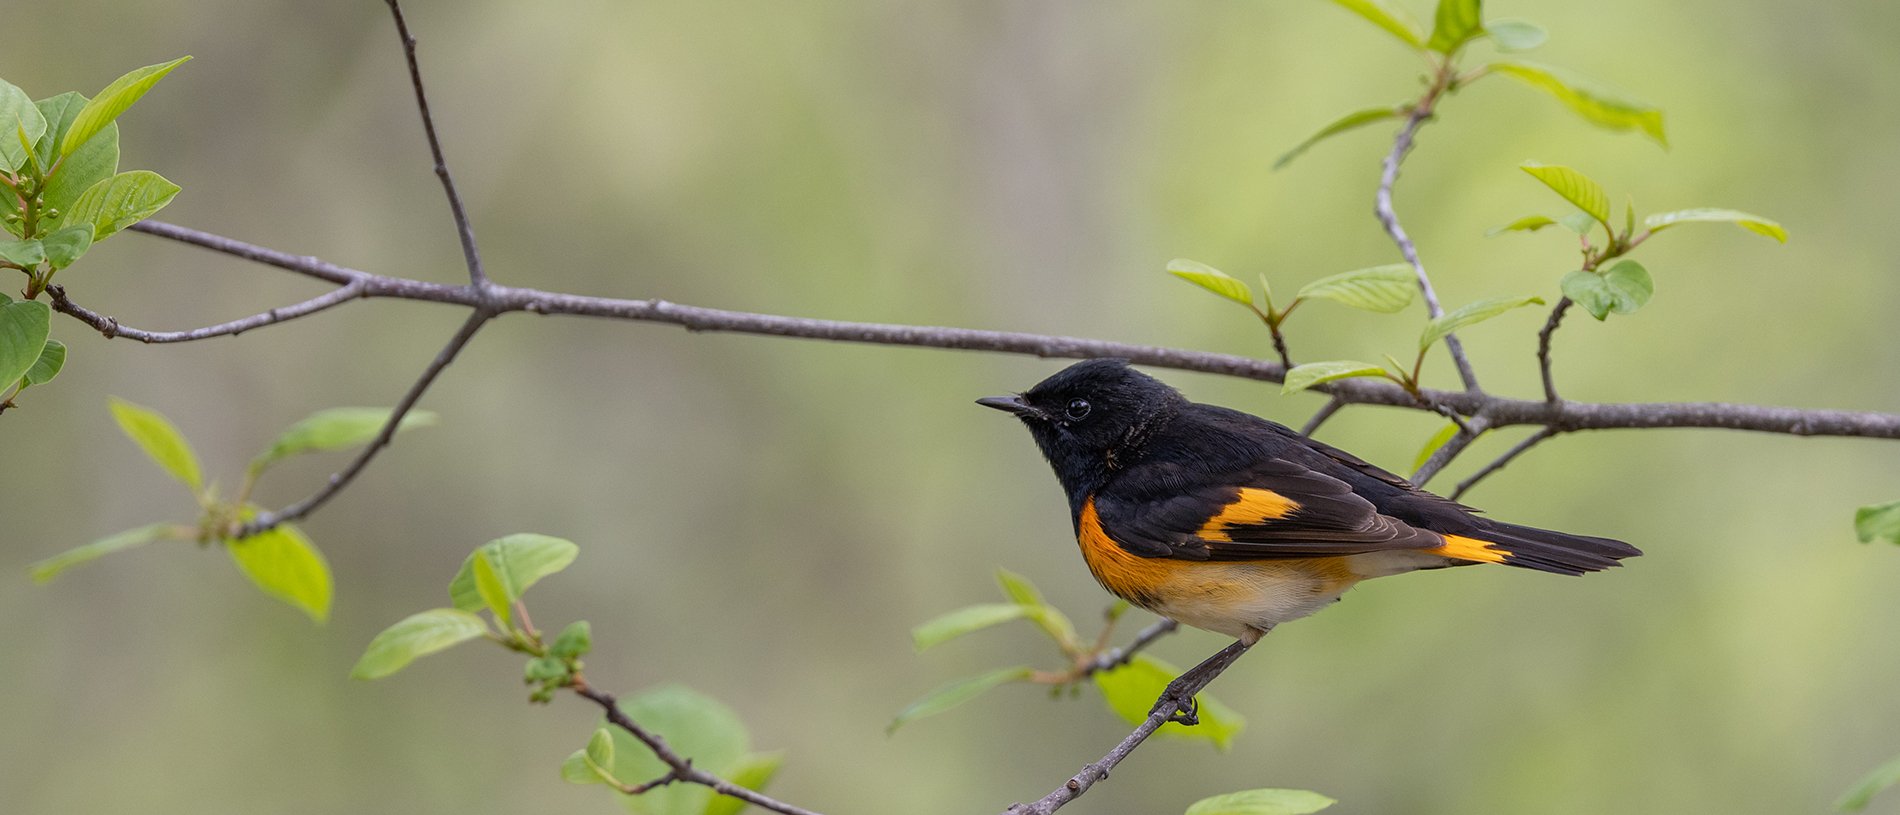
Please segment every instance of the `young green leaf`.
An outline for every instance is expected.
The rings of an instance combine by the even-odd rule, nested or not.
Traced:
[[[90,247],[92,242],[93,228],[88,224],[78,224],[57,229],[41,239],[48,263],[56,270],[69,267],[81,257]]]
[[[1888,503],[1864,506],[1857,509],[1855,516],[1856,535],[1861,543],[1868,543],[1878,539],[1883,539],[1896,544],[1900,544],[1900,500]]]
[[[1741,211],[1715,208],[1696,208],[1652,215],[1645,218],[1645,225],[1651,232],[1658,232],[1680,223],[1703,222],[1732,223],[1750,231],[1770,237],[1784,244],[1789,239],[1786,230],[1777,222]]]
[[[1528,51],[1541,46],[1547,39],[1547,32],[1542,27],[1528,21],[1513,19],[1492,20],[1484,24],[1485,34],[1489,35],[1500,51]]]
[[[1332,0],[1338,5],[1356,14],[1416,49],[1425,47],[1425,36],[1418,21],[1402,8],[1393,5],[1385,0]]]
[[[1596,226],[1597,222],[1591,214],[1580,210],[1575,210],[1557,220],[1558,224],[1580,236],[1587,236],[1592,229]]]
[[[1284,380],[1282,394],[1289,394],[1305,390],[1320,384],[1350,377],[1383,376],[1386,370],[1377,365],[1354,361],[1325,361],[1301,364],[1288,371]]]
[[[391,415],[391,409],[346,407],[321,410],[298,422],[283,432],[267,450],[257,456],[250,465],[253,472],[261,472],[270,465],[285,458],[303,453],[341,450],[369,443],[378,436]],[[435,424],[437,417],[432,411],[410,410],[398,424],[397,432]]]
[[[226,548],[241,571],[264,592],[301,610],[317,623],[326,622],[330,611],[333,590],[331,572],[321,553],[307,537],[293,525],[286,523],[252,536],[226,542]]]
[[[1484,33],[1480,0],[1439,0],[1436,9],[1434,30],[1426,47],[1444,54],[1452,54],[1472,39]]]
[[[118,231],[151,216],[168,204],[180,190],[178,186],[150,171],[136,170],[115,175],[97,182],[80,194],[69,209],[58,220],[59,225],[91,225],[93,242],[101,241]]]
[[[680,755],[690,757],[695,767],[729,779],[749,758],[749,737],[745,727],[729,708],[715,700],[680,686],[663,686],[620,701],[620,709],[635,722],[664,738]],[[691,784],[671,784],[634,797],[620,797],[623,806],[636,815],[704,815],[716,795],[710,788]],[[660,777],[671,769],[652,754],[651,750],[622,729],[612,729],[616,751],[611,775],[634,783]]]
[[[40,239],[22,239],[24,240],[0,241],[0,260],[20,266],[30,270],[46,260],[46,252]]]
[[[1429,348],[1437,341],[1466,327],[1493,318],[1510,310],[1525,306],[1545,303],[1541,297],[1511,297],[1507,296],[1476,301],[1430,321],[1422,333],[1419,346],[1421,351]]]
[[[1138,724],[1146,720],[1153,705],[1167,686],[1181,671],[1172,665],[1146,654],[1136,654],[1128,664],[1119,668],[1095,673],[1092,678],[1110,709],[1129,724]],[[1244,727],[1244,720],[1238,713],[1203,692],[1196,696],[1200,724],[1192,728],[1176,723],[1164,724],[1157,734],[1210,740],[1218,749],[1225,750]]]
[[[1403,106],[1365,108],[1348,114],[1328,124],[1279,157],[1271,167],[1275,170],[1281,169],[1319,142],[1333,136],[1377,122],[1404,117],[1409,111]]]
[[[989,604],[972,606],[947,613],[913,628],[912,633],[915,650],[920,652],[939,644],[975,631],[1029,616],[1034,607],[1015,603]]]
[[[1557,221],[1546,216],[1535,215],[1520,218],[1508,224],[1490,229],[1485,233],[1486,237],[1494,236],[1502,233],[1520,231],[1534,232],[1544,227],[1557,224]]]
[[[24,386],[34,386],[46,384],[54,379],[62,369],[67,355],[67,348],[61,341],[48,339],[43,347],[40,356],[23,376]]]
[[[1039,591],[1030,580],[1023,576],[1006,569],[998,568],[996,572],[996,579],[1005,596],[1013,602],[1027,606],[1043,606],[1045,603]]]
[[[168,73],[192,57],[186,56],[169,62],[140,68],[123,75],[103,89],[81,109],[60,142],[60,156],[71,156],[90,139],[104,129],[137,101]]]
[[[1298,292],[1297,297],[1311,299],[1328,299],[1353,307],[1381,313],[1397,313],[1410,304],[1417,289],[1417,279],[1412,268],[1406,264],[1390,264],[1335,274],[1309,283]]]
[[[32,144],[43,134],[47,126],[47,121],[30,97],[19,88],[0,79],[0,126],[7,135],[0,139],[0,169],[10,172],[17,170],[27,163]],[[16,132],[24,135],[23,139],[14,137]]]
[[[1520,168],[1587,213],[1608,232],[1613,231],[1609,224],[1610,206],[1605,192],[1596,182],[1571,168],[1559,165],[1546,165],[1534,162],[1526,162]]]
[[[149,458],[187,486],[195,495],[203,492],[202,476],[198,460],[183,436],[167,418],[157,412],[116,397],[111,397],[109,405],[115,420],[123,432],[140,446]]]
[[[609,768],[591,764],[585,750],[576,750],[563,761],[560,770],[562,778],[569,783],[584,785],[608,783],[620,783],[613,777]]]
[[[1835,809],[1842,812],[1858,812],[1866,808],[1874,796],[1890,787],[1900,784],[1900,756],[1874,769],[1844,793],[1834,804]]]
[[[1268,788],[1243,791],[1210,797],[1196,802],[1186,810],[1185,815],[1310,815],[1327,808],[1337,801],[1326,796],[1304,790]]]
[[[1652,278],[1641,265],[1632,260],[1622,260],[1603,272],[1572,271],[1561,280],[1563,294],[1584,308],[1599,321],[1605,320],[1610,312],[1626,314],[1635,312],[1650,300],[1654,290]]]
[[[65,570],[108,554],[136,547],[158,540],[173,537],[173,528],[171,524],[158,523],[122,532],[67,551],[53,557],[34,563],[29,570],[32,580],[37,583],[48,582]]]
[[[1487,66],[1491,72],[1512,77],[1552,96],[1583,118],[1598,126],[1613,130],[1639,129],[1663,146],[1667,146],[1662,112],[1654,107],[1630,100],[1591,82],[1549,66],[1521,61],[1499,61]]]
[[[755,791],[762,791],[776,773],[782,763],[784,753],[776,752],[752,754],[745,757],[735,769],[725,775],[726,779],[735,785]],[[743,799],[720,795],[708,804],[702,815],[739,815],[748,805]]]
[[[1207,265],[1188,259],[1176,259],[1167,264],[1167,270],[1172,274],[1227,299],[1249,305],[1253,304],[1253,296],[1250,288],[1243,282]]]
[[[42,197],[47,208],[65,212],[84,190],[116,173],[120,155],[118,126],[112,123],[100,131],[76,152],[61,159],[58,154],[59,144],[89,100],[81,94],[69,92],[35,103],[48,122],[47,129],[36,145],[36,152],[42,165],[51,171],[57,161],[57,170],[48,176]]]
[[[1016,666],[997,670],[949,683],[934,690],[912,703],[899,713],[886,728],[887,733],[893,732],[908,722],[947,711],[1001,685],[1027,679],[1034,673],[1030,666]]]
[[[481,619],[469,613],[454,609],[435,609],[415,614],[396,623],[374,637],[351,672],[351,677],[358,679],[375,679],[395,673],[417,658],[443,650],[470,639],[483,636],[488,630]]]
[[[583,656],[591,650],[591,626],[586,620],[572,622],[560,632],[549,648],[549,653],[557,658],[574,659]]]
[[[596,764],[604,768],[613,766],[615,759],[615,749],[611,732],[605,727],[599,727],[592,735],[585,749],[585,755]]]
[[[1076,642],[1076,632],[1070,619],[1059,610],[1045,603],[1037,589],[1027,578],[999,567],[996,574],[999,585],[1010,600],[1028,608],[1028,615],[1047,635],[1060,644],[1072,644]]]
[[[1416,471],[1423,467],[1433,454],[1447,443],[1458,433],[1460,428],[1454,424],[1447,424],[1446,426],[1429,438],[1419,451],[1412,465],[1411,470]]]
[[[477,587],[473,570],[476,555],[485,553],[507,596],[517,598],[542,577],[559,572],[571,564],[578,554],[578,547],[569,541],[544,535],[520,533],[486,543],[468,557],[450,584],[450,592],[455,608],[466,611],[474,611],[484,606],[484,601]]]
[[[476,590],[484,604],[504,630],[510,625],[512,605],[517,598],[511,595],[498,575],[486,552],[478,549],[473,555],[470,562],[471,572]]]

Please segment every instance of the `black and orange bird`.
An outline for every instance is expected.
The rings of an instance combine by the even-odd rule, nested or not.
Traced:
[[[1617,540],[1558,532],[1490,520],[1467,506],[1419,489],[1407,480],[1275,422],[1226,408],[1191,402],[1173,388],[1112,358],[1076,363],[1018,395],[982,398],[977,403],[1012,413],[1024,422],[1067,494],[1076,536],[1086,564],[1102,587],[1132,604],[1191,626],[1235,637],[1230,661],[1278,624],[1313,614],[1362,580],[1427,569],[1492,562],[1570,576],[1606,569],[1641,551]]]

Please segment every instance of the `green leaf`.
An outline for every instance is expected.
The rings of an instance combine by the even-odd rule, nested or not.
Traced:
[[[378,436],[392,413],[392,409],[378,408],[344,407],[321,410],[298,422],[283,432],[268,449],[256,457],[250,465],[254,472],[260,472],[271,464],[290,456],[312,452],[341,450],[369,443]],[[432,425],[437,421],[436,413],[420,410],[412,410],[403,417],[396,432]]]
[[[140,446],[148,457],[197,494],[203,491],[201,472],[198,460],[183,436],[169,420],[157,412],[116,397],[110,397],[110,408],[115,420],[123,432]]]
[[[32,269],[47,259],[43,243],[37,239],[22,239],[24,240],[0,241],[0,261],[5,261],[28,269]]]
[[[1493,318],[1508,311],[1525,306],[1545,303],[1541,297],[1510,297],[1506,296],[1476,301],[1430,321],[1422,333],[1419,346],[1421,350],[1429,349],[1433,343],[1468,326]]]
[[[1282,394],[1289,394],[1305,390],[1320,384],[1350,377],[1383,376],[1386,372],[1381,366],[1356,361],[1326,361],[1301,364],[1288,371],[1283,384]]]
[[[1447,54],[1455,52],[1470,40],[1484,33],[1480,0],[1438,0],[1435,16],[1435,23],[1431,38],[1426,47]]]
[[[1877,539],[1884,539],[1900,545],[1900,501],[1864,506],[1857,509],[1855,516],[1856,535],[1861,543],[1868,543]]]
[[[1319,142],[1332,136],[1377,122],[1404,117],[1408,114],[1407,108],[1402,107],[1380,107],[1364,109],[1350,113],[1328,124],[1279,157],[1271,167],[1276,170],[1285,166]]]
[[[352,679],[375,679],[395,673],[419,657],[438,652],[468,640],[483,636],[489,630],[480,618],[466,612],[454,609],[434,609],[415,614],[391,626],[372,639],[365,652],[351,671]]]
[[[1497,48],[1503,51],[1525,51],[1534,49],[1542,45],[1547,39],[1547,32],[1542,27],[1528,21],[1513,19],[1500,19],[1484,23],[1484,33],[1491,37]]]
[[[0,168],[10,172],[17,170],[27,163],[30,147],[44,132],[47,126],[47,121],[30,97],[19,88],[0,79],[0,127],[9,134],[4,138],[0,138]],[[17,132],[24,133],[24,146],[13,136]]]
[[[495,570],[487,553],[477,549],[470,562],[471,572],[476,590],[485,605],[495,618],[505,629],[510,624],[512,604],[517,598],[510,593]]]
[[[1396,313],[1410,304],[1417,289],[1417,279],[1412,268],[1406,264],[1389,264],[1332,275],[1309,283],[1298,292],[1298,297],[1328,299],[1353,307],[1381,313]]]
[[[763,791],[783,762],[783,752],[752,754],[743,759],[737,767],[726,775],[726,779],[735,785],[756,791]],[[703,815],[737,815],[749,805],[742,799],[721,795],[714,798],[705,809]]]
[[[82,108],[60,142],[60,155],[70,156],[95,135],[104,129],[137,101],[170,71],[192,57],[186,56],[170,62],[140,68],[123,75],[103,89]]]
[[[1599,321],[1605,320],[1609,313],[1633,313],[1650,300],[1654,290],[1652,278],[1641,265],[1632,260],[1623,260],[1599,274],[1580,270],[1571,272],[1560,281],[1563,294],[1584,308]]]
[[[1585,236],[1596,226],[1597,222],[1590,213],[1579,210],[1573,210],[1570,214],[1558,219],[1558,223],[1567,229],[1581,236]]]
[[[1520,168],[1581,209],[1603,226],[1606,232],[1614,231],[1609,223],[1610,207],[1607,197],[1601,186],[1583,174],[1568,167],[1530,162],[1520,165]]]
[[[1458,432],[1460,428],[1454,424],[1447,424],[1446,426],[1429,438],[1416,456],[1411,468],[1415,472],[1424,466],[1434,453],[1453,438]]]
[[[1507,232],[1522,231],[1534,232],[1544,227],[1557,224],[1557,221],[1546,216],[1536,215],[1520,218],[1508,224],[1487,230],[1486,238]]]
[[[326,561],[310,540],[293,525],[285,523],[252,536],[227,542],[226,548],[241,571],[264,592],[301,610],[318,623],[326,621],[330,611],[333,590],[331,573]]]
[[[80,194],[69,210],[63,213],[58,221],[60,225],[91,225],[93,242],[101,241],[118,231],[149,217],[171,202],[181,188],[151,171],[136,170],[115,175],[97,182]]]
[[[1146,654],[1136,654],[1126,666],[1107,671],[1097,672],[1092,678],[1110,709],[1131,726],[1143,722],[1168,684],[1182,672],[1175,666]],[[1244,726],[1244,718],[1206,693],[1196,695],[1200,724],[1190,727],[1171,722],[1162,726],[1157,734],[1209,740],[1219,749],[1225,750]]]
[[[611,732],[605,727],[599,727],[592,735],[585,749],[585,756],[599,766],[605,768],[613,766],[615,762],[615,748]]]
[[[34,386],[46,384],[54,379],[62,369],[67,355],[67,348],[61,341],[48,339],[44,345],[38,358],[24,375],[23,379],[26,386]]]
[[[1325,809],[1337,802],[1333,799],[1307,790],[1279,789],[1268,788],[1243,791],[1205,798],[1191,805],[1184,815],[1310,815]]]
[[[79,259],[90,247],[92,243],[93,228],[87,223],[60,228],[41,239],[49,263],[54,270],[67,268]]]
[[[1654,233],[1681,223],[1703,222],[1732,223],[1750,231],[1770,237],[1785,244],[1789,238],[1786,230],[1777,222],[1741,211],[1715,208],[1696,208],[1652,215],[1645,218],[1645,226]]]
[[[1844,812],[1857,812],[1863,810],[1875,795],[1900,782],[1900,756],[1874,769],[1843,794],[1834,804],[1836,810]]]
[[[31,579],[38,584],[48,582],[66,569],[85,563],[111,553],[133,548],[158,540],[170,537],[171,524],[158,523],[122,532],[67,551],[53,557],[37,562],[30,567]]]
[[[1072,623],[1066,615],[1045,602],[1037,589],[1027,578],[999,567],[996,574],[999,585],[1009,599],[1028,608],[1029,615],[1045,633],[1058,643],[1071,644],[1076,643],[1076,632]]]
[[[89,100],[81,94],[69,92],[35,103],[48,121],[48,128],[35,146],[42,165],[51,171],[43,195],[46,207],[65,213],[84,190],[116,173],[120,157],[119,132],[116,124],[111,124],[100,131],[76,152],[61,159],[58,155],[58,144],[71,129],[81,111]],[[57,169],[53,170],[56,159]]]
[[[570,624],[560,632],[549,648],[549,654],[564,659],[574,659],[583,656],[591,650],[591,626],[586,620],[580,620]]]
[[[1552,67],[1534,63],[1518,61],[1499,61],[1488,66],[1490,71],[1512,77],[1552,96],[1591,123],[1612,130],[1639,129],[1663,146],[1667,146],[1662,111],[1652,106],[1631,100],[1589,81]]]
[[[996,670],[943,685],[915,701],[901,711],[886,728],[887,733],[893,732],[908,722],[947,711],[1001,685],[1027,679],[1034,673],[1030,666],[1016,666]]]
[[[563,761],[560,769],[562,778],[569,783],[585,785],[607,783],[617,783],[617,779],[611,778],[609,769],[605,767],[597,767],[590,764],[585,750],[576,750]]]
[[[1251,290],[1245,283],[1209,266],[1187,259],[1175,259],[1168,264],[1167,269],[1170,273],[1223,297],[1250,306],[1254,302]]]
[[[1338,5],[1356,14],[1415,48],[1425,48],[1425,36],[1419,23],[1406,11],[1383,0],[1332,0]]]
[[[957,637],[1006,622],[1030,616],[1033,607],[1017,603],[976,605],[950,612],[915,627],[912,632],[915,649],[920,652]]]
[[[729,776],[749,755],[749,738],[745,727],[730,709],[713,699],[680,686],[663,686],[620,701],[620,709],[633,721],[663,737],[680,755],[691,758],[695,766],[719,776]],[[710,788],[691,784],[675,784],[654,789],[640,796],[619,798],[625,807],[637,815],[703,815],[715,797]],[[616,746],[612,775],[633,784],[663,776],[669,769],[646,746],[617,727],[611,732]]]
[[[541,578],[558,572],[570,565],[578,554],[578,547],[569,541],[539,534],[521,533],[495,540],[483,545],[468,557],[449,586],[455,608],[471,612],[484,606],[484,602],[476,586],[473,570],[476,554],[484,552],[508,595],[515,598],[521,597],[530,586]]]

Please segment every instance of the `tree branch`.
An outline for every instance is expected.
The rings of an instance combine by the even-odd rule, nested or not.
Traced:
[[[1552,336],[1559,327],[1564,316],[1573,301],[1566,296],[1561,298],[1554,306],[1545,324],[1538,333],[1538,359],[1543,389],[1547,402],[1556,403],[1560,400],[1554,385],[1550,356]]]
[[[1413,484],[1421,487],[1466,449],[1473,442],[1489,428],[1489,422],[1482,414],[1469,420],[1454,436],[1432,453],[1425,463],[1409,479]]]
[[[1301,435],[1310,437],[1328,420],[1344,406],[1344,402],[1336,396],[1322,406],[1304,425],[1300,430]]]
[[[246,331],[314,314],[364,295],[366,286],[361,278],[323,295],[305,301],[225,323],[185,331],[153,332],[122,325],[115,318],[94,312],[72,301],[58,283],[47,287],[54,309],[72,316],[97,330],[108,339],[123,337],[150,344],[184,342],[229,335],[234,336]]]
[[[1558,430],[1552,427],[1546,427],[1520,442],[1468,478],[1458,484],[1449,497],[1454,500],[1458,500],[1470,489],[1483,479],[1503,468],[1515,458],[1538,444],[1559,434]]]
[[[641,790],[677,781],[705,786],[717,792],[784,815],[820,815],[813,811],[780,801],[728,781],[693,765],[690,758],[680,756],[661,735],[645,729],[621,711],[614,695],[595,689],[577,677],[572,687],[575,693],[599,705],[604,711],[609,722],[630,734],[646,746],[672,770],[660,778],[639,786]]]
[[[398,0],[386,0],[404,49],[404,53],[418,108],[434,163],[434,170],[444,190],[459,237],[471,285],[480,290],[490,285],[476,243],[474,232],[445,160],[428,103],[417,59],[416,48],[417,42],[409,30]]]
[[[1396,135],[1391,149],[1383,161],[1380,181],[1375,198],[1375,215],[1392,241],[1400,250],[1404,258],[1414,269],[1422,296],[1430,316],[1435,319],[1443,314],[1443,310],[1413,242],[1401,224],[1393,204],[1393,190],[1401,164],[1413,146],[1417,131],[1431,116],[1437,102],[1448,89],[1455,75],[1448,61],[1439,67],[1434,81],[1417,103],[1412,106],[1405,124]],[[1466,391],[1473,392],[1480,390],[1475,372],[1456,335],[1446,335],[1443,342],[1455,362]]]
[[[1085,679],[1097,673],[1126,665],[1137,653],[1155,641],[1177,630],[1179,625],[1175,620],[1164,617],[1140,631],[1128,645],[1102,652],[1082,666],[1077,679]]]

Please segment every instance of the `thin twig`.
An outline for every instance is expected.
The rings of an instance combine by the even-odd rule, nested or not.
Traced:
[[[411,79],[418,108],[434,163],[434,171],[442,184],[458,233],[471,285],[478,289],[487,288],[489,281],[479,254],[473,229],[446,163],[426,96],[416,54],[417,41],[409,30],[398,0],[386,0],[402,43],[408,70]]]
[[[1561,400],[1554,386],[1550,355],[1552,336],[1559,327],[1564,316],[1573,301],[1566,296],[1561,298],[1553,307],[1548,319],[1538,334],[1538,359],[1543,390],[1547,401],[1556,404]]]
[[[1397,179],[1401,163],[1412,148],[1418,130],[1432,115],[1435,105],[1449,87],[1454,76],[1448,64],[1440,67],[1434,80],[1420,100],[1412,106],[1404,125],[1396,135],[1391,149],[1382,162],[1382,171],[1375,199],[1375,215],[1389,237],[1399,248],[1404,258],[1413,268],[1430,317],[1437,318],[1443,314],[1443,310],[1413,242],[1401,224],[1393,204],[1393,188]],[[1475,372],[1456,335],[1446,335],[1443,341],[1455,363],[1466,390],[1472,392],[1480,390]]]
[[[392,411],[378,436],[359,453],[344,470],[330,476],[323,487],[313,495],[277,511],[260,514],[237,529],[232,537],[241,538],[257,534],[285,523],[300,520],[332,498],[359,475],[380,450],[389,445],[402,420],[437,378],[481,327],[494,315],[479,307],[473,311],[460,329],[441,350]]]
[[[1456,501],[1480,481],[1501,469],[1517,457],[1536,445],[1557,435],[1561,432],[1552,427],[1545,427],[1512,447],[1506,452],[1457,485],[1449,497]]]
[[[1125,665],[1140,651],[1154,642],[1178,629],[1178,622],[1169,618],[1163,618],[1141,630],[1128,645],[1103,651],[1080,667],[1076,680],[1088,678],[1096,673],[1113,669]]]
[[[1490,427],[1489,421],[1483,416],[1475,416],[1466,422],[1454,436],[1436,450],[1409,480],[1415,485],[1421,487],[1460,454]]]
[[[599,705],[604,711],[609,722],[625,731],[644,744],[661,761],[671,768],[671,772],[654,781],[640,786],[644,789],[676,781],[705,786],[720,794],[740,799],[759,807],[787,815],[820,815],[814,811],[783,802],[733,783],[693,765],[690,758],[679,755],[660,734],[648,730],[635,722],[621,710],[614,695],[596,689],[577,679],[572,688],[575,693]]]
[[[1345,402],[1335,395],[1325,403],[1304,425],[1300,430],[1301,435],[1310,437],[1328,420],[1344,406]]]
[[[363,296],[366,286],[360,278],[318,297],[237,320],[196,329],[182,331],[154,332],[123,325],[114,318],[90,310],[72,301],[59,284],[49,285],[47,290],[55,310],[71,315],[97,330],[108,339],[123,337],[150,344],[196,341],[221,336],[234,336],[253,329],[271,325],[310,315]]]

